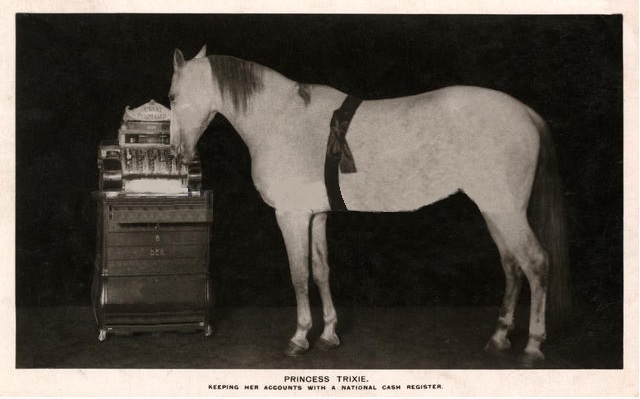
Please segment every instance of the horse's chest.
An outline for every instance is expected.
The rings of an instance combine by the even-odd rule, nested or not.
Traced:
[[[269,205],[279,210],[304,211],[322,211],[328,209],[328,203],[323,175],[323,167],[324,153],[319,157],[315,154],[309,153],[306,149],[280,145],[282,146],[273,146],[252,160],[252,176],[254,184],[264,201]]]

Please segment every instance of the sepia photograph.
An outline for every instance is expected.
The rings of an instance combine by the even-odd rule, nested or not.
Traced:
[[[285,12],[181,10],[175,12],[82,10],[72,12],[18,8],[14,13],[14,108],[3,111],[14,115],[13,153],[13,213],[12,262],[2,263],[11,274],[9,315],[11,356],[3,356],[3,366],[17,377],[0,394],[151,394],[213,396],[488,395],[514,391],[529,395],[637,395],[637,266],[624,258],[637,253],[637,241],[628,232],[637,232],[637,202],[631,210],[624,194],[637,189],[637,161],[625,152],[637,145],[637,71],[629,72],[628,34],[637,48],[637,15],[595,11],[529,12],[365,12]],[[35,374],[49,383],[15,390]],[[500,391],[510,377],[527,383]],[[604,381],[592,388],[576,381]]]

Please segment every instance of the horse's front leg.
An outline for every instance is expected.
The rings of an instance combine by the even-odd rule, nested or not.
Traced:
[[[327,213],[315,214],[312,220],[311,249],[313,278],[319,290],[323,308],[324,328],[319,340],[316,345],[316,349],[327,350],[339,347],[340,341],[336,333],[337,315],[333,302],[330,287],[328,257],[328,249],[326,237],[326,227]]]
[[[306,352],[309,348],[309,343],[307,339],[307,334],[312,326],[312,321],[308,294],[309,268],[308,258],[309,250],[309,228],[312,214],[304,212],[298,212],[276,211],[277,221],[282,233],[287,251],[292,281],[294,287],[297,305],[297,328],[284,354],[290,356],[297,356]]]

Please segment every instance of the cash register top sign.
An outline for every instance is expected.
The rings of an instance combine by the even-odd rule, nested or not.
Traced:
[[[125,112],[123,118],[123,122],[130,121],[157,122],[170,121],[171,113],[170,109],[156,102],[153,99],[148,102],[136,108],[132,109],[128,106],[125,108]]]
[[[168,146],[170,143],[170,133],[169,129],[171,114],[171,110],[151,99],[150,101],[132,110],[128,105],[125,109],[121,126],[119,132],[119,145],[125,147],[135,147],[153,145],[164,145]]]

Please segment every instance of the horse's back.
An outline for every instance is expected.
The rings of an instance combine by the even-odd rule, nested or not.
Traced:
[[[525,206],[533,179],[537,157],[539,141],[538,132],[532,121],[531,111],[522,103],[503,93],[492,90],[474,87],[457,86],[408,97],[363,102],[352,121],[347,137],[359,172],[352,174],[342,174],[340,178],[342,194],[348,209],[374,211],[400,211],[417,209],[446,197],[460,190],[467,192],[476,203],[481,202],[486,207],[509,208]]]

